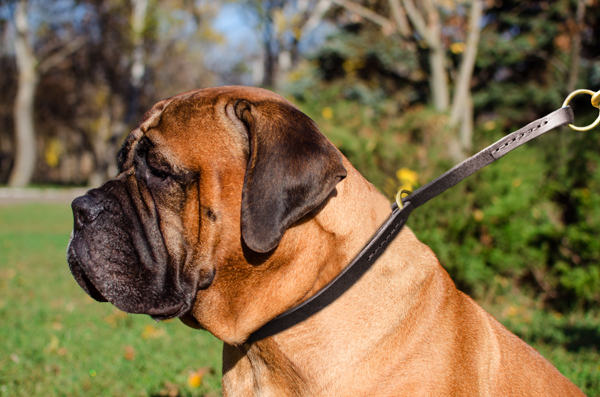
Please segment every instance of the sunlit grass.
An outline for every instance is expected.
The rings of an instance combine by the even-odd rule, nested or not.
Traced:
[[[27,205],[0,206],[0,395],[21,396],[61,396],[104,395],[108,396],[181,395],[218,394],[220,389],[221,343],[208,333],[189,329],[178,321],[157,324],[147,316],[124,314],[108,304],[97,303],[85,295],[70,274],[65,256],[72,220],[69,205]]]
[[[535,348],[563,374],[579,387],[590,397],[600,395],[600,313],[597,309],[587,312],[576,312],[564,314],[540,309],[540,304],[520,294],[512,295],[507,294],[498,297],[494,303],[483,304],[484,308],[505,325],[510,330]]]

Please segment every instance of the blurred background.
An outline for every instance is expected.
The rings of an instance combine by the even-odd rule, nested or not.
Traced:
[[[600,91],[600,0],[511,1],[505,0],[220,0],[0,0],[0,191],[9,192],[23,188],[96,186],[116,174],[115,156],[124,137],[155,102],[190,89],[219,85],[240,84],[265,87],[284,95],[317,122],[318,126],[364,176],[391,199],[399,187],[415,189],[506,134],[560,107],[568,93],[578,88]],[[407,224],[433,249],[460,289],[472,296],[515,333],[533,345],[590,396],[600,394],[600,128],[578,133],[565,127],[540,138],[505,157],[416,211]],[[64,256],[71,220],[67,201],[54,203],[21,204],[18,199],[0,205],[0,324],[0,394],[29,395],[51,390],[58,395],[98,394],[119,395],[200,395],[219,392],[219,343],[203,335],[210,357],[205,364],[187,348],[170,364],[173,374],[149,373],[139,354],[169,355],[177,341],[198,335],[173,322],[148,331],[148,319],[122,315],[88,301],[69,275]],[[572,101],[578,125],[590,124],[599,115],[587,95]],[[101,349],[89,347],[89,338],[107,343]],[[110,374],[100,383],[100,361]],[[130,381],[114,382],[125,370]],[[99,362],[87,361],[100,349]],[[38,349],[28,341],[41,337]],[[81,317],[92,316],[83,327]],[[204,381],[193,382],[192,373]]]

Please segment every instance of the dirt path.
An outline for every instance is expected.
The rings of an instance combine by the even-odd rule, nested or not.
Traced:
[[[0,188],[0,205],[18,204],[32,202],[39,202],[64,203],[69,204],[75,198],[85,193],[89,188]]]

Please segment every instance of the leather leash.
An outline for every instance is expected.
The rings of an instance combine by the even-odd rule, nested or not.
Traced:
[[[384,224],[378,230],[370,241],[348,266],[333,280],[326,286],[310,298],[278,316],[250,335],[246,343],[252,343],[281,332],[305,320],[330,304],[355,284],[380,256],[399,233],[412,211],[487,165],[502,157],[509,152],[544,133],[561,126],[574,122],[573,111],[568,105],[544,117],[539,119],[508,135],[457,165],[442,175],[416,190],[408,196],[398,201],[402,206],[396,203],[392,204],[392,214]]]

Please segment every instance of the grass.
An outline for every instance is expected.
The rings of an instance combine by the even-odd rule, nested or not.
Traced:
[[[132,396],[177,395],[195,396],[220,394],[221,362],[221,343],[208,333],[190,329],[177,321],[157,324],[147,316],[123,314],[111,305],[95,302],[82,291],[69,272],[65,254],[73,219],[68,205],[51,205],[27,204],[0,207],[0,395],[15,396]],[[199,387],[189,385],[190,375],[197,371],[205,374]]]
[[[71,276],[65,258],[65,251],[71,228],[71,213],[68,205],[25,204],[0,207],[0,396],[145,396],[176,395],[195,396],[220,394],[221,343],[207,333],[190,329],[177,321],[157,324],[146,316],[124,314],[108,304],[98,303],[87,297]],[[562,314],[544,311],[539,304],[520,295],[506,294],[482,305],[510,329],[537,349],[590,397],[600,395],[600,317],[598,312]],[[199,387],[190,386],[190,375],[196,371],[205,374]]]
[[[589,397],[600,397],[600,316],[598,310],[586,312],[576,312],[564,314],[542,310],[539,303],[519,293],[511,295],[502,295],[496,298],[493,303],[482,303],[483,307],[511,331],[536,349],[564,375],[580,388]]]

